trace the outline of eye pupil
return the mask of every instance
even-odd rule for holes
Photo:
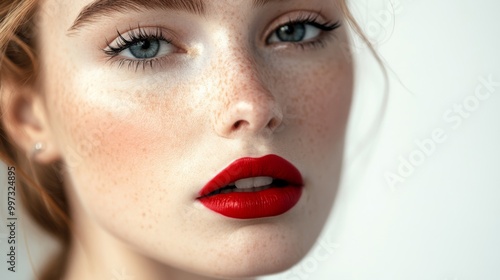
[[[149,49],[151,44],[150,43],[149,41],[143,41],[141,42],[137,45],[141,45],[141,49],[144,50],[145,50]]]
[[[290,42],[298,42],[303,40],[305,36],[306,32],[306,28],[304,24],[302,23],[296,23],[292,24],[289,24],[282,26],[276,31],[276,35],[281,41]]]
[[[141,59],[146,59],[155,57],[159,52],[160,48],[160,41],[157,39],[144,39],[139,41],[138,41],[132,45],[129,49],[131,54],[136,58]]]

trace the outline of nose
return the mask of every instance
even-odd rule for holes
[[[226,138],[247,137],[252,137],[261,136],[268,137],[276,132],[279,127],[283,125],[283,111],[278,101],[269,88],[270,84],[265,82],[262,78],[266,69],[264,63],[259,67],[256,61],[247,52],[241,51],[233,52],[229,55],[226,51],[226,59],[216,67],[218,75],[219,84],[216,88],[218,104],[213,115],[215,119],[214,122],[215,130],[219,136]],[[277,85],[272,85],[275,89]]]

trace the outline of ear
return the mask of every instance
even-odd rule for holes
[[[16,83],[8,81],[2,81],[0,93],[1,97],[2,122],[9,139],[20,149],[25,153],[28,158],[42,164],[48,164],[60,159],[61,155],[54,141],[54,135],[49,124],[47,110],[42,96],[34,90],[32,86],[24,85],[17,85]],[[39,149],[41,144],[42,149],[35,150],[36,145]]]

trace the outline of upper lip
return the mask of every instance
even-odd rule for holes
[[[268,155],[258,158],[252,158],[248,157],[239,159],[235,161],[219,173],[204,186],[198,193],[201,198],[236,181],[242,179],[254,177],[271,177],[274,179],[279,179],[285,181],[292,186],[303,186],[303,181],[302,176],[299,170],[292,164],[283,158],[276,155]]]

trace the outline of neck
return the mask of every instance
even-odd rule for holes
[[[75,228],[72,245],[70,249],[68,267],[65,275],[64,280],[85,280],[90,279],[101,280],[125,280],[129,279],[154,280],[215,280],[215,278],[206,277],[180,270],[158,262],[134,251],[125,244],[115,238],[93,223],[79,223],[81,225]]]

